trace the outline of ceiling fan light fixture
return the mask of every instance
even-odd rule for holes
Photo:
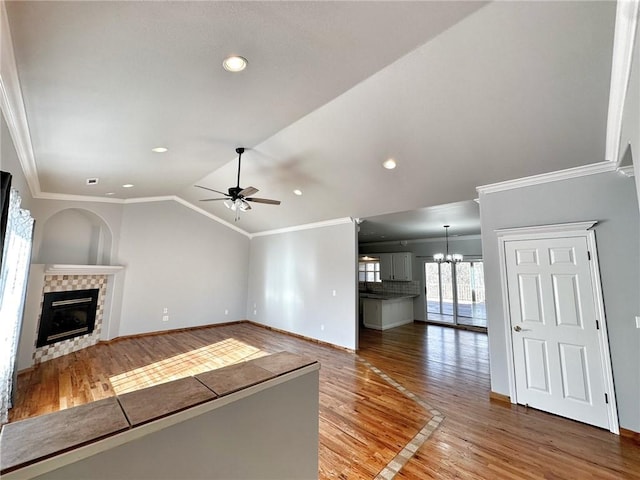
[[[247,67],[248,61],[242,56],[233,55],[224,59],[223,64],[224,69],[230,72],[236,73],[242,71]]]
[[[228,199],[223,202],[223,203],[228,209],[235,210],[235,202],[229,199]]]

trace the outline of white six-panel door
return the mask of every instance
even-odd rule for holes
[[[593,293],[587,237],[569,237],[528,240],[504,241],[504,249],[517,403],[523,404],[582,422],[609,429],[610,425],[607,384],[603,371],[602,354],[598,329],[603,327],[601,319],[597,318],[596,300]]]

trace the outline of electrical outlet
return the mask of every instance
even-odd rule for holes
[[[336,290],[332,290],[332,296],[335,297],[336,297]]]
[[[257,310],[254,309],[253,312],[254,315],[257,315]]]
[[[164,307],[163,309],[163,313],[166,314],[168,313],[168,307]]]
[[[324,324],[321,324],[320,328],[322,332],[323,331],[324,331],[325,328]]]
[[[164,322],[168,322],[169,318],[169,316],[167,315],[163,315],[162,317],[162,321]]]
[[[227,315],[228,315],[229,312],[228,309],[225,309],[224,314]]]

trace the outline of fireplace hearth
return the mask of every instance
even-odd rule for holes
[[[94,329],[98,302],[99,289],[93,289],[53,292],[44,294],[43,305],[36,346],[41,347],[75,337],[92,333]]]

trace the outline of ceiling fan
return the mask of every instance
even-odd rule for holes
[[[244,188],[240,187],[241,157],[245,150],[242,146],[235,149],[238,154],[238,163],[237,186],[228,188],[228,193],[198,185],[196,187],[217,193],[226,197],[203,199],[199,201],[224,201],[224,205],[231,210],[236,212],[235,221],[239,220],[239,211],[246,211],[251,209],[249,202],[278,205],[282,202],[276,200],[254,197],[250,196],[260,191],[252,186]]]

